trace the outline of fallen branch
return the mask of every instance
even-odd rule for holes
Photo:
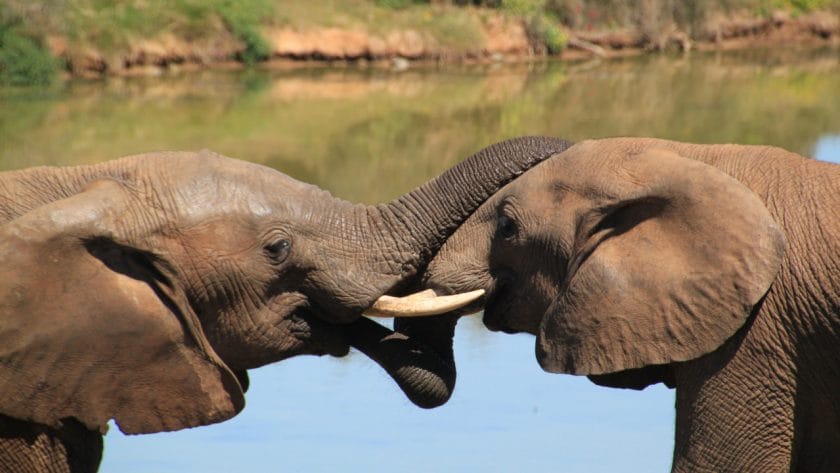
[[[606,57],[606,53],[603,48],[593,43],[577,38],[569,38],[567,45],[572,48],[580,49],[601,58]]]

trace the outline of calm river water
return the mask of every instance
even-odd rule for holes
[[[555,135],[573,140],[620,135],[641,135],[705,143],[728,142],[778,145],[820,159],[840,161],[840,54],[836,51],[788,51],[646,57],[608,62],[410,70],[399,73],[355,68],[191,73],[173,76],[69,82],[46,89],[0,89],[0,170],[46,164],[89,163],[152,150],[209,148],[229,156],[266,164],[350,200],[370,203],[388,200],[431,178],[479,148],[501,139],[526,134]],[[668,471],[673,443],[673,392],[658,386],[639,392],[600,388],[582,378],[541,373],[533,355],[533,337],[490,334],[475,316],[460,322],[455,345],[460,377],[452,402],[430,412],[413,407],[378,367],[357,352],[344,359],[302,357],[252,371],[246,409],[231,422],[179,432],[126,438],[114,427],[106,437],[104,472],[245,471],[628,471]]]

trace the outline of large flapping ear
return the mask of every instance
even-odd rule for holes
[[[90,428],[105,431],[108,420],[113,418],[124,433],[146,433],[174,430],[217,422],[233,417],[244,405],[244,396],[236,378],[210,347],[180,285],[167,263],[139,241],[140,225],[130,207],[130,193],[117,181],[104,180],[95,182],[79,194],[42,206],[0,227],[0,412],[10,416],[55,426],[68,417],[76,418]]]
[[[567,151],[554,186],[573,190],[580,207],[561,210],[574,223],[576,235],[565,286],[542,318],[536,348],[538,361],[546,371],[595,375],[688,360],[713,351],[742,326],[770,286],[780,268],[784,250],[784,236],[760,199],[739,181],[713,167],[662,148],[641,149],[589,142]],[[603,380],[618,384],[622,380]]]

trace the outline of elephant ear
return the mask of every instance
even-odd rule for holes
[[[756,304],[763,298],[780,269],[784,248],[784,235],[758,197],[737,180],[711,166],[681,156],[667,149],[622,150],[589,142],[567,152],[568,158],[563,160],[564,171],[557,172],[565,182],[554,182],[555,189],[571,189],[578,206],[570,210],[575,233],[565,284],[541,320],[536,349],[538,361],[546,371],[593,375],[622,372],[620,376],[593,378],[604,385],[638,388],[659,380],[660,374],[647,372],[673,362],[690,360],[715,350],[744,324]]]
[[[245,404],[239,381],[212,350],[184,293],[167,262],[146,247],[137,220],[137,209],[131,209],[131,194],[122,184],[107,179],[95,182],[76,195],[43,206],[0,226],[0,412],[10,416],[58,427],[62,419],[74,417],[90,428],[106,432],[108,419],[115,419],[121,431],[131,434],[174,430],[222,421],[235,415]]]

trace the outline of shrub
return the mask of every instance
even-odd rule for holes
[[[236,0],[222,0],[217,5],[218,11],[232,33],[241,39],[245,44],[245,49],[241,56],[243,62],[250,64],[266,59],[271,54],[271,49],[267,42],[259,32],[259,28],[262,18],[271,15],[272,5],[264,1],[241,2]]]
[[[376,0],[376,4],[381,7],[393,9],[403,9],[408,7],[413,4],[422,3],[428,3],[428,1],[420,0]]]
[[[564,31],[555,23],[544,19],[540,29],[542,39],[549,53],[554,54],[559,54],[566,46],[568,42],[568,38]]]
[[[0,26],[0,83],[15,85],[42,85],[50,83],[55,77],[58,69],[58,61],[54,58],[40,45],[32,39],[18,34],[9,28]]]
[[[801,11],[808,11],[825,8],[829,7],[831,2],[828,0],[790,0],[790,2],[795,9]]]

